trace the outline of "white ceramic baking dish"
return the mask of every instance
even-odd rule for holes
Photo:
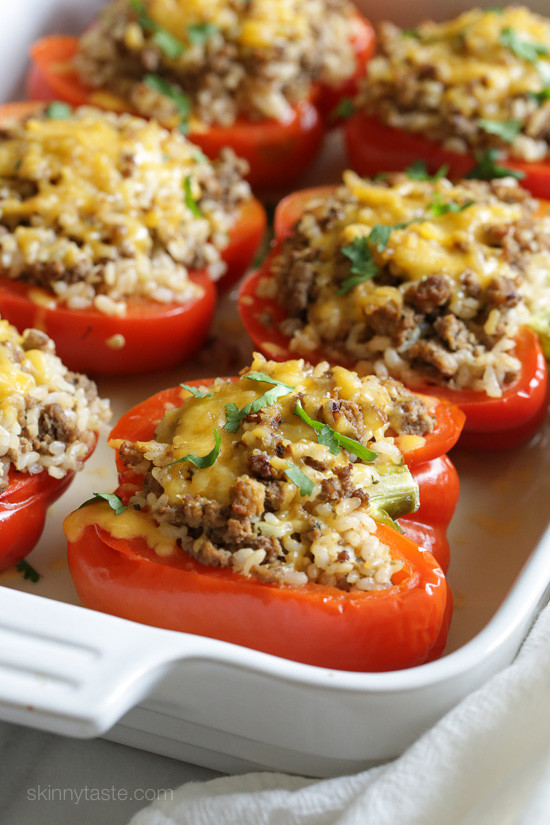
[[[550,515],[550,425],[549,421],[528,447],[498,454],[454,454],[462,484],[459,506],[450,531],[452,554],[450,577],[456,607],[446,652],[441,660],[402,672],[371,674],[335,672],[299,664],[221,642],[143,626],[80,608],[67,568],[61,523],[64,515],[94,492],[112,490],[115,480],[113,460],[103,438],[85,470],[51,510],[43,538],[28,560],[43,574],[34,586],[12,570],[0,575],[0,718],[78,738],[101,736],[223,771],[241,771],[259,767],[322,776],[353,771],[397,755],[455,704],[511,661],[550,590],[550,533],[545,533]],[[24,17],[11,6],[0,6],[1,57],[0,98],[15,96],[26,64],[25,45],[42,32],[78,30],[101,3],[97,0],[82,6],[57,0],[26,0]],[[115,418],[130,406],[162,388],[197,377],[215,374],[217,363],[208,350],[190,367],[138,378],[100,381],[100,392],[112,399]],[[235,358],[243,362],[249,350],[235,319],[233,298],[229,295],[217,316],[218,339],[240,344]],[[333,137],[323,158],[304,184],[333,178],[342,163],[337,137]]]

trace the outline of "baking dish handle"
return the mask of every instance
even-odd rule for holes
[[[105,733],[129,710],[146,697],[174,661],[200,654],[205,640],[187,634],[174,633],[134,623],[72,605],[0,587],[0,719],[75,737],[94,737]]]

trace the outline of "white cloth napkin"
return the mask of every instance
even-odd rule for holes
[[[356,775],[319,781],[271,773],[254,773],[242,776],[225,777],[202,783],[190,783],[174,791],[173,799],[158,801],[132,818],[130,825],[428,825],[544,825],[550,824],[550,604],[541,614],[514,662],[458,705],[404,753],[399,759]]]

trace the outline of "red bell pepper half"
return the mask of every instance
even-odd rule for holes
[[[126,315],[120,317],[108,315],[91,307],[84,309],[71,309],[57,303],[53,292],[5,277],[0,277],[0,314],[22,331],[27,328],[39,327],[55,341],[57,354],[70,369],[96,375],[112,375],[151,371],[176,365],[200,348],[208,333],[216,302],[216,287],[205,271],[190,271],[190,279],[201,288],[200,294],[185,303],[162,304],[146,298],[128,299]],[[236,282],[250,265],[264,234],[266,223],[265,210],[258,200],[253,198],[243,204],[231,231],[229,243],[221,255],[227,266],[227,271],[219,283],[223,290]],[[7,119],[22,118],[36,113],[42,105],[32,101],[4,104],[0,109],[0,124]]]
[[[70,472],[60,479],[50,476],[46,471],[36,474],[32,474],[10,470],[8,477],[8,486],[0,495],[0,571],[20,562],[34,547],[42,534],[48,507],[63,494],[73,480],[74,472]]]
[[[383,671],[410,667],[434,659],[443,652],[452,609],[452,598],[442,570],[433,556],[407,537],[409,530],[419,536],[421,528],[402,520],[405,535],[381,524],[376,534],[404,564],[387,591],[349,592],[311,583],[298,588],[257,581],[226,568],[205,567],[181,550],[169,556],[158,556],[141,537],[120,540],[92,520],[75,533],[69,515],[65,528],[69,538],[69,566],[83,605],[139,622],[219,639],[316,666],[354,671]],[[420,495],[422,503],[424,485],[427,491],[424,513],[436,513],[436,478],[442,479],[442,511],[434,517],[434,531],[426,521],[425,530],[433,537],[456,503],[457,485],[449,460],[440,458],[441,445],[450,441],[441,432],[454,428],[454,439],[458,437],[461,421],[446,418],[447,405],[443,401],[434,436],[428,436],[426,450],[408,457],[421,486]],[[179,387],[158,393],[125,414],[111,432],[111,439],[149,440],[166,409],[180,405],[187,393]],[[117,457],[121,498],[127,501],[139,478]],[[431,549],[447,551],[444,542],[433,540]],[[76,522],[82,526],[82,507]],[[192,382],[208,385],[210,381]]]
[[[294,118],[284,122],[271,119],[253,121],[240,118],[229,127],[209,126],[205,130],[190,132],[189,138],[200,146],[209,157],[216,158],[223,146],[229,146],[250,164],[249,180],[254,189],[279,188],[297,178],[312,161],[320,148],[329,123],[329,116],[341,100],[356,93],[358,80],[364,73],[365,65],[374,52],[375,38],[373,28],[367,20],[357,13],[357,31],[351,44],[356,56],[357,69],[354,76],[336,89],[327,85],[316,85],[309,100],[302,100],[294,108]],[[105,97],[82,83],[70,64],[79,46],[77,37],[53,35],[40,40],[31,47],[32,66],[28,78],[27,86],[29,97],[38,100],[62,100],[74,105],[105,105]]]
[[[440,144],[426,138],[420,133],[413,133],[387,125],[374,116],[364,114],[359,112],[349,119],[345,126],[345,143],[350,167],[362,176],[370,177],[382,172],[404,170],[420,159],[424,160],[428,173],[435,174],[443,165],[448,167],[447,176],[452,179],[459,179],[464,177],[476,167],[478,162],[473,155],[456,153],[447,150]],[[509,169],[521,176],[521,184],[536,197],[550,199],[550,162],[527,162],[511,157],[499,157],[498,165]]]
[[[504,389],[500,397],[492,398],[482,392],[470,390],[456,390],[419,380],[411,389],[421,393],[443,397],[459,407],[466,414],[466,421],[460,441],[460,446],[472,449],[504,449],[513,447],[525,442],[538,430],[545,416],[547,407],[547,370],[544,354],[537,335],[529,329],[523,327],[517,335],[515,353],[522,365],[520,376]],[[311,198],[330,194],[336,187],[324,186],[293,193],[282,200],[277,206],[274,218],[275,246],[260,268],[246,277],[241,286],[239,297],[239,313],[246,330],[257,348],[269,358],[276,360],[305,357],[312,363],[329,359],[320,351],[304,354],[291,351],[289,338],[282,334],[279,328],[287,313],[275,299],[258,296],[258,285],[262,279],[271,277],[270,261],[277,253],[278,243],[289,234]],[[353,364],[344,364],[349,368],[353,369]]]

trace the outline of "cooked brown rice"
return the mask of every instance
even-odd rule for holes
[[[290,349],[307,357],[318,351],[332,361],[354,365],[359,371],[394,376],[412,385],[426,380],[458,389],[469,388],[497,396],[519,374],[520,364],[514,354],[514,337],[545,294],[547,302],[550,273],[550,217],[535,214],[537,205],[512,177],[489,182],[473,180],[458,182],[406,174],[391,174],[379,180],[360,179],[353,171],[344,173],[344,182],[331,197],[312,200],[270,266],[274,276],[261,279],[257,294],[277,300],[287,311],[280,329],[290,338]]]
[[[282,121],[290,119],[292,103],[310,96],[315,82],[338,85],[355,73],[355,57],[350,44],[357,22],[354,6],[346,0],[215,0],[206,4],[197,0],[116,0],[109,4],[97,22],[82,36],[76,64],[83,81],[93,87],[109,90],[114,96],[130,102],[137,112],[174,124],[182,119],[183,93],[191,111],[191,129],[201,128],[199,123],[229,125],[239,116],[258,119],[273,118]],[[162,82],[173,85],[168,95],[162,91]]]
[[[189,270],[205,268],[214,280],[226,271],[220,253],[226,245],[240,206],[251,197],[250,188],[243,179],[244,165],[227,149],[216,163],[210,161],[178,132],[167,130],[155,122],[84,107],[60,117],[51,109],[22,121],[4,123],[0,136],[0,274],[54,291],[56,301],[73,309],[91,307],[110,315],[124,315],[128,298],[142,298],[164,303],[183,303],[199,294],[202,289],[189,278]]]
[[[167,412],[150,442],[112,442],[143,483],[129,502],[127,517],[149,541],[152,522],[157,528],[151,541],[159,555],[174,554],[178,545],[205,565],[226,566],[264,580],[295,585],[315,582],[348,590],[369,590],[389,587],[399,564],[376,535],[377,520],[387,521],[417,508],[417,487],[403,461],[402,450],[413,442],[418,445],[433,426],[433,419],[423,403],[396,381],[358,374],[324,363],[313,367],[302,361],[270,362],[258,355],[237,381],[220,379],[178,408]],[[299,401],[309,418],[354,441],[355,447],[330,446],[296,411]],[[195,466],[187,457],[208,456],[215,441],[215,430],[220,434],[219,451],[208,466]],[[352,449],[373,449],[373,455],[356,456]],[[228,428],[231,410],[238,420]],[[264,394],[275,391],[276,398],[266,399]],[[115,518],[117,525],[125,513]]]
[[[443,145],[452,152],[469,153],[496,148],[529,162],[548,158],[550,137],[550,100],[546,93],[550,85],[550,21],[520,6],[485,10],[473,9],[445,23],[425,22],[413,29],[403,30],[389,22],[381,24],[378,31],[378,55],[370,61],[358,103],[358,108],[376,116],[389,125],[422,135]]]
[[[81,469],[84,461],[94,446],[97,435],[102,426],[110,417],[109,401],[98,398],[96,385],[85,376],[69,371],[55,354],[54,344],[45,333],[30,328],[21,335],[6,321],[0,318],[0,493],[8,486],[8,473],[12,470],[33,474],[44,472],[55,478],[62,478],[69,472]]]

